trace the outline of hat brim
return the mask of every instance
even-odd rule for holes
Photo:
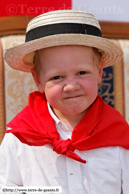
[[[14,69],[19,70],[25,72],[30,72],[34,65],[30,64],[29,64],[24,61],[24,57],[28,54],[34,51],[49,47],[65,45],[80,45],[98,48],[99,49],[103,51],[102,55],[104,63],[104,67],[106,67],[112,65],[121,59],[123,55],[123,51],[122,50],[117,44],[110,40],[105,38],[90,35],[78,34],[60,34],[56,35],[53,35],[45,37],[28,42],[22,44],[6,50],[4,57],[9,66],[13,68]]]

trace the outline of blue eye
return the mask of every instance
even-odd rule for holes
[[[82,75],[86,74],[86,71],[81,71],[77,74]]]
[[[63,77],[59,76],[57,76],[53,77],[54,80],[61,79]]]

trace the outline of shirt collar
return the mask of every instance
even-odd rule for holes
[[[71,132],[68,126],[63,122],[59,119],[58,118],[54,113],[52,110],[52,109],[47,101],[48,110],[55,123],[56,127],[58,128],[57,130],[59,129],[60,128],[68,132],[69,130],[70,132],[71,134]],[[59,128],[57,127],[57,126],[61,126]]]
[[[57,118],[57,117],[52,110],[52,109],[47,101],[48,110],[55,123],[56,128],[59,134],[60,134],[60,138],[64,140],[69,139],[67,138],[71,139],[71,135],[72,133],[67,125],[63,122]]]
[[[48,110],[51,116],[54,120],[57,125],[60,124],[58,123],[63,121],[60,121],[57,117],[53,112],[48,102],[47,101]]]

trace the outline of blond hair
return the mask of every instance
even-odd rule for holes
[[[99,71],[101,65],[102,57],[102,50],[101,52],[96,48],[92,47],[91,46],[92,50],[93,59]]]

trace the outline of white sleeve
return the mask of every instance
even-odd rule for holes
[[[5,134],[5,136],[0,147],[0,189],[5,186],[22,186],[22,178],[20,172],[19,166],[17,161],[16,152],[16,148],[14,139],[15,139],[13,134],[9,133],[10,134]]]
[[[122,194],[129,194],[129,150],[127,150],[121,147],[120,150],[120,159],[122,171],[122,176],[121,174],[122,178],[121,182],[122,184]]]

